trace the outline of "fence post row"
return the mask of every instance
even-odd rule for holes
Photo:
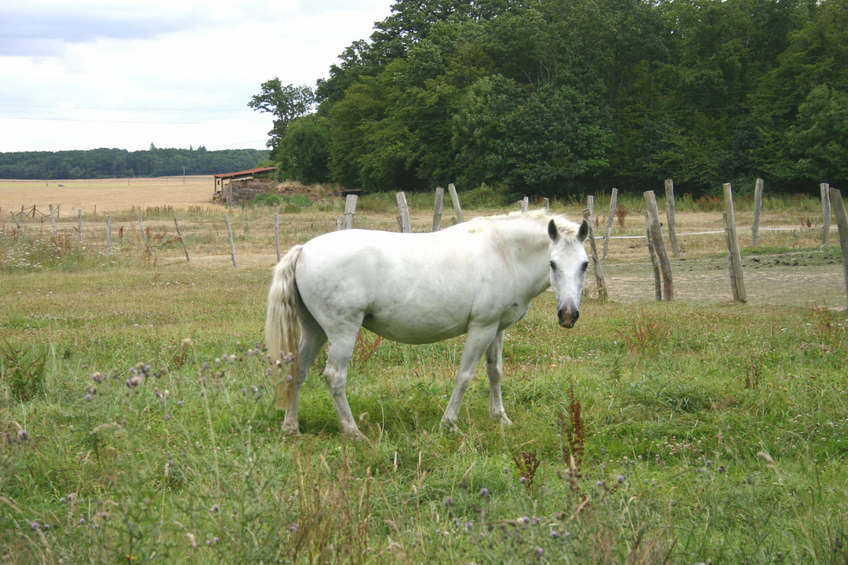
[[[649,236],[653,242],[654,250],[658,257],[660,269],[662,277],[662,295],[663,300],[669,301],[673,300],[673,284],[671,267],[667,252],[666,251],[659,220],[659,213],[654,191],[645,191],[644,196],[646,203],[646,209],[649,219]]]
[[[649,213],[646,208],[645,215],[645,221],[647,245],[651,262],[655,293],[655,301],[662,301],[662,283],[659,263],[654,246],[652,234],[652,225]]]
[[[610,205],[604,240],[604,246],[602,259],[604,260],[607,258],[609,241],[611,234],[612,225],[617,205],[617,199],[618,189],[614,187],[611,190]]]
[[[758,236],[760,217],[760,213],[762,208],[763,188],[763,179],[758,177],[755,184],[754,203],[754,214],[752,226],[752,243],[753,247],[758,247]]]
[[[396,199],[400,214],[397,218],[400,231],[404,233],[411,232],[411,226],[408,206],[405,193],[402,191],[396,193]]]
[[[456,222],[454,223],[462,223],[464,220],[459,198],[454,184],[450,183],[448,186],[448,190],[451,198],[454,210]]]
[[[437,186],[435,190],[434,211],[432,231],[435,232],[440,230],[441,218],[443,212],[444,200],[444,187]]]
[[[357,194],[348,194],[345,200],[344,219],[342,225],[343,229],[352,229],[358,198]]]
[[[106,219],[106,224],[107,246],[107,250],[106,248],[107,253],[110,253],[112,249],[112,239],[111,220],[111,216],[107,214]]]
[[[848,218],[841,192],[838,189],[830,187],[829,190],[829,195],[835,217],[837,222],[841,249],[846,289],[846,295],[848,298]]]
[[[735,212],[733,200],[731,183],[723,183],[725,202],[725,207],[724,218],[726,226],[726,238],[728,249],[731,286],[734,301],[743,303],[747,301],[744,281],[741,256],[736,229]]]
[[[829,183],[821,183],[820,186],[822,211],[823,215],[822,240],[822,245],[827,246],[828,238],[830,228],[831,210],[831,201],[829,187]]]
[[[52,204],[49,205],[50,216],[53,232],[53,238],[56,239],[57,237],[57,228],[56,221],[54,215],[54,208]]]
[[[173,216],[176,231],[177,235],[185,254],[187,262],[190,262],[189,252],[185,243],[179,227],[178,222],[176,215]],[[278,250],[278,258],[279,256],[279,248]]]
[[[236,258],[234,244],[233,235],[230,220],[227,214],[224,214],[224,219],[226,224],[229,241],[231,255],[232,261],[234,268],[237,268]]]
[[[595,272],[596,283],[598,294],[598,299],[605,303],[608,299],[608,295],[601,262],[598,255],[597,248],[594,236],[594,229],[593,222],[590,221],[590,212],[588,209],[584,211],[584,220],[587,221],[588,229],[587,239],[589,240],[594,274]]]
[[[673,257],[679,256],[680,252],[676,236],[675,219],[675,206],[674,187],[672,179],[665,179],[664,184],[666,200],[666,209],[668,228]]]

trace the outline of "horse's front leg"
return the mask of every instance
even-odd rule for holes
[[[513,424],[505,412],[502,401],[501,386],[503,363],[502,357],[503,353],[504,331],[500,330],[490,345],[486,352],[487,372],[490,384],[490,414],[493,420],[500,422],[507,425]]]
[[[498,333],[497,326],[470,329],[467,335],[454,388],[450,399],[440,423],[441,428],[453,431],[458,430],[457,423],[458,415],[463,395],[473,377],[476,368],[483,354],[493,341]]]

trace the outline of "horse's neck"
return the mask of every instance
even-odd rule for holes
[[[548,266],[549,258],[549,237],[545,226],[531,221],[511,220],[498,227],[498,235],[501,240],[503,249],[509,256],[510,261],[515,267],[516,275],[526,290],[529,298],[535,296],[547,288],[550,283]]]

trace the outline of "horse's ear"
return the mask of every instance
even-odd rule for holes
[[[551,240],[556,241],[559,239],[559,234],[558,229],[553,219],[550,219],[548,226],[548,233]]]
[[[586,220],[584,219],[580,227],[578,232],[577,237],[580,242],[583,242],[586,238],[588,234],[589,226]]]

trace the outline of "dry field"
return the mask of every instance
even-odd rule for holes
[[[202,176],[106,179],[52,180],[18,180],[0,179],[0,212],[8,218],[8,210],[19,210],[22,205],[28,208],[34,206],[46,210],[50,204],[59,205],[67,212],[81,209],[84,214],[109,213],[132,209],[169,206],[179,211],[193,207],[213,207],[211,200],[214,189],[213,177],[209,175]]]

